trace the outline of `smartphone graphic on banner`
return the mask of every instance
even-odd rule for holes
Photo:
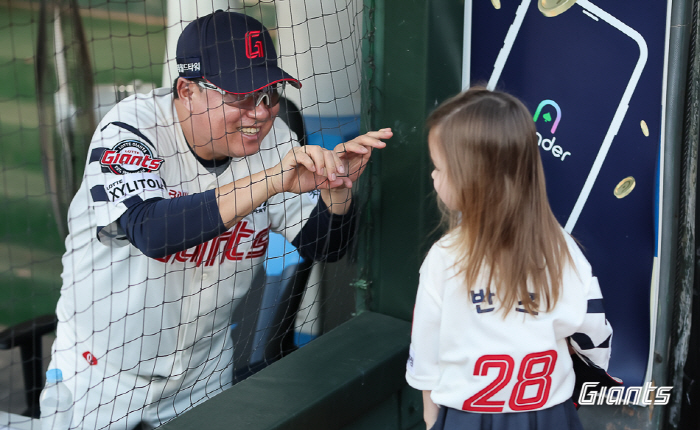
[[[585,206],[605,159],[625,116],[631,98],[647,61],[648,53],[646,42],[639,33],[588,0],[579,0],[569,10],[558,16],[549,18],[539,12],[536,1],[523,0],[515,11],[515,18],[504,36],[504,44],[497,56],[487,86],[510,92],[524,101],[532,112],[537,126],[539,143],[546,174],[549,199],[556,216],[569,233],[573,230]],[[598,100],[616,100],[615,104]],[[503,9],[498,13],[509,13]],[[599,67],[606,63],[610,67]]]

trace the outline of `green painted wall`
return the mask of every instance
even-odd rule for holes
[[[360,270],[366,289],[360,289],[360,301],[371,310],[406,320],[411,320],[420,264],[430,246],[438,236],[435,230],[440,220],[430,178],[431,165],[426,142],[425,119],[436,105],[461,89],[464,2],[441,0],[368,0],[365,4],[365,31],[363,93],[363,121],[365,130],[392,127],[394,134],[386,149],[377,152],[370,167],[371,196],[364,214],[360,247]]]

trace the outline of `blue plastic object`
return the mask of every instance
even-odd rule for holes
[[[47,383],[54,383],[58,382],[63,381],[62,371],[59,369],[48,369],[46,373],[46,377]]]

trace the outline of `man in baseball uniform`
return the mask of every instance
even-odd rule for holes
[[[270,231],[282,233],[305,258],[335,260],[342,256],[352,233],[354,207],[350,189],[365,168],[373,148],[382,148],[392,135],[389,129],[370,132],[329,151],[317,146],[299,147],[297,138],[277,115],[285,84],[299,88],[301,83],[278,67],[273,42],[260,22],[241,14],[218,11],[190,23],[180,37],[177,48],[178,78],[174,85],[124,99],[103,118],[92,139],[82,184],[71,204],[68,215],[69,229],[63,261],[63,284],[57,310],[59,322],[50,367],[61,369],[74,401],[72,428],[123,429],[157,427],[232,385],[234,344],[230,332],[232,311],[251,288],[262,288],[265,281],[264,264]],[[308,195],[311,190],[321,190],[318,200]]]

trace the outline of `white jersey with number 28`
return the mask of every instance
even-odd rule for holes
[[[591,267],[571,237],[564,232],[575,267],[568,266],[564,273],[562,291],[554,309],[534,315],[525,312],[522,306],[517,306],[504,317],[495,293],[487,294],[487,286],[482,278],[469,290],[453,268],[455,257],[448,247],[451,235],[445,237],[432,246],[421,268],[412,331],[412,339],[406,377],[408,384],[417,389],[432,391],[431,398],[437,404],[460,410],[483,413],[502,413],[532,411],[552,407],[571,398],[575,380],[566,338],[571,337],[573,347],[582,355],[604,370],[608,367],[612,329],[605,317],[600,289],[596,278],[591,274]]]

